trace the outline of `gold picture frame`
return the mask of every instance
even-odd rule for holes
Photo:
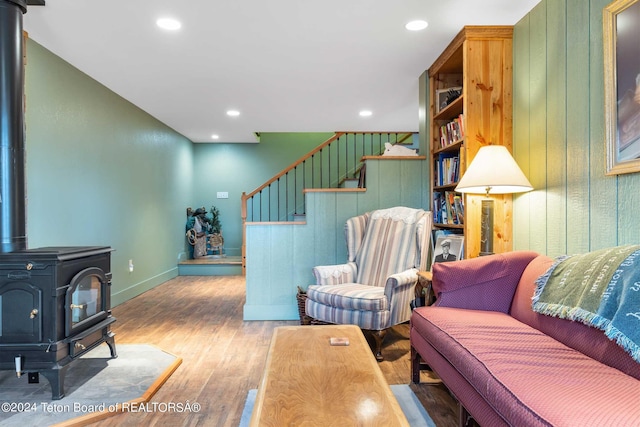
[[[640,64],[638,60],[640,53],[640,0],[615,0],[606,7],[603,12],[604,72],[606,152],[606,175],[616,175],[640,171]]]

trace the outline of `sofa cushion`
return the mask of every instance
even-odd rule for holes
[[[513,299],[510,314],[518,320],[589,356],[610,366],[614,367],[635,378],[640,379],[640,365],[621,347],[611,340],[600,330],[575,321],[558,318],[537,313],[532,310],[532,299],[535,289],[535,280],[553,265],[553,259],[541,255],[534,259],[527,267],[523,273]]]
[[[508,312],[519,279],[526,266],[539,254],[529,251],[516,251],[507,253],[475,258],[453,263],[435,263],[432,267],[433,279],[432,284],[434,291],[438,298],[436,304],[440,306]]]
[[[334,324],[349,324],[356,325],[363,329],[374,330],[381,330],[387,328],[390,322],[391,311],[387,310],[375,311],[355,310],[331,307],[317,302],[307,298],[305,308],[307,315],[315,319]]]
[[[514,425],[533,426],[539,425],[568,426],[578,425],[617,426],[631,425],[640,419],[640,406],[637,401],[640,394],[640,382],[618,370],[603,364],[555,340],[542,332],[523,323],[504,313],[430,306],[416,309],[412,318],[412,327],[455,367],[502,417]]]
[[[380,311],[389,309],[388,301],[384,293],[384,288],[353,283],[348,283],[337,286],[331,285],[309,286],[307,292],[308,298],[314,301],[328,306],[353,310]]]

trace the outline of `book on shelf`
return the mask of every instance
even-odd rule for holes
[[[460,114],[459,116],[452,120],[448,122],[441,125],[439,129],[439,134],[441,149],[449,145],[456,143],[464,138],[464,115]]]
[[[442,192],[433,192],[433,220],[435,224],[456,225],[464,225],[464,208],[462,199],[459,194],[452,191],[446,191]]]
[[[460,179],[460,159],[458,154],[453,152],[446,153],[439,153],[434,161],[434,183],[435,187],[454,184]]]
[[[454,198],[454,208],[458,217],[459,221],[459,224],[464,224],[464,204],[461,196],[459,195],[455,195]]]

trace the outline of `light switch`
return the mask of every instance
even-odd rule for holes
[[[229,198],[228,192],[217,192],[217,198],[220,199],[228,199],[228,196]]]

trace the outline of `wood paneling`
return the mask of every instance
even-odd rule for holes
[[[513,91],[513,103],[514,107],[513,120],[513,156],[525,175],[531,180],[530,149],[530,121],[525,119],[529,117],[530,111],[530,105],[528,101],[530,97],[530,45],[529,41],[530,19],[527,15],[514,28],[514,59],[513,68],[514,72]],[[530,248],[530,234],[529,230],[531,206],[531,197],[525,197],[516,194],[513,198],[514,219],[513,224],[513,248]]]
[[[589,4],[581,0],[567,0],[566,46],[570,46],[571,53],[567,58],[566,124],[567,136],[566,152],[567,178],[567,218],[566,223],[567,253],[578,253],[588,251],[589,245],[589,208],[589,198],[584,196],[588,194],[589,182],[589,168],[585,167],[589,162],[589,103],[583,101],[585,89],[589,87],[589,75],[583,71],[589,69]]]
[[[551,253],[566,253],[567,234],[566,230],[567,168],[566,119],[558,121],[558,117],[566,117],[567,105],[566,87],[567,83],[567,68],[566,15],[565,2],[557,1],[547,3],[546,14],[547,28],[546,65],[547,85],[546,125],[548,142],[546,151],[547,181],[554,184],[555,190],[552,197],[548,197],[546,220],[549,231],[547,245],[547,251]]]
[[[565,253],[578,253],[620,244],[640,242],[640,230],[637,226],[637,213],[640,208],[640,173],[605,177],[604,86],[603,30],[602,13],[609,0],[582,1],[578,0],[543,0],[514,27],[514,151],[516,158],[535,188],[533,192],[516,197],[514,213],[514,248],[534,250],[554,256]]]

